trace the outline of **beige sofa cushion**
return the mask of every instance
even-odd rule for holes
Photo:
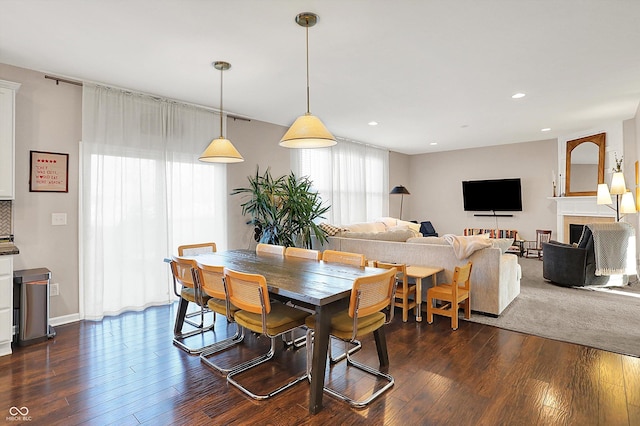
[[[406,241],[407,243],[422,244],[428,244],[445,245],[449,245],[449,244],[444,238],[440,237],[435,237],[431,236],[429,237],[417,237],[411,238]]]
[[[347,225],[340,226],[348,231],[346,232],[363,233],[372,233],[384,232],[388,229],[385,224],[381,222],[365,222],[361,223],[358,223]]]
[[[341,234],[341,237],[346,238],[351,238],[371,240],[393,241],[400,242],[404,242],[411,238],[415,236],[414,232],[409,229],[380,232],[375,233],[359,232],[345,232]]]

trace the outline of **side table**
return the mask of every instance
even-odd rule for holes
[[[408,277],[416,278],[416,305],[415,309],[416,313],[416,322],[422,322],[422,316],[421,305],[422,299],[422,279],[431,276],[434,287],[437,283],[436,277],[438,272],[445,270],[441,267],[432,267],[413,265],[408,265],[406,269]]]

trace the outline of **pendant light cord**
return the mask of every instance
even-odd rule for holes
[[[223,76],[224,70],[222,69],[219,71],[221,72],[220,85],[220,136],[221,134],[220,139],[224,139],[223,128]]]
[[[306,71],[307,69],[306,78],[307,100],[307,113],[309,116],[310,112],[310,90],[309,85],[310,87],[309,80],[310,80],[309,75],[309,27],[307,24],[306,29]],[[308,25],[308,21],[307,19],[307,23]]]

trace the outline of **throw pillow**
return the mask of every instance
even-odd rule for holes
[[[420,228],[420,224],[417,223],[400,220],[398,220],[397,223],[398,226],[406,226],[410,229],[414,230],[415,232],[419,232]]]
[[[341,228],[324,222],[319,224],[319,227],[329,236],[334,236],[344,230]]]

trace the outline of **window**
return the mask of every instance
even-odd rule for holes
[[[325,221],[334,224],[347,224],[374,220],[388,213],[388,151],[383,149],[339,139],[337,145],[329,148],[292,150],[292,163],[294,172],[300,176],[309,176],[324,201],[332,206]]]

